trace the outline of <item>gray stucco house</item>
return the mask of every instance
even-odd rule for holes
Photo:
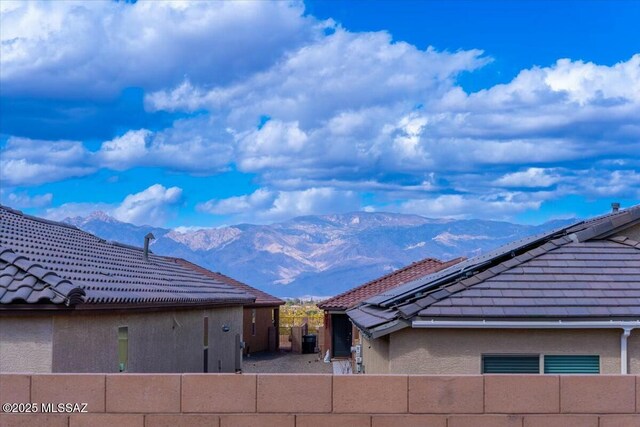
[[[362,362],[365,373],[439,374],[540,373],[640,374],[640,206],[635,206],[558,229],[514,242],[489,253],[459,263],[418,280],[391,289],[369,298],[346,313],[361,332]]]
[[[253,304],[255,296],[187,267],[174,258],[158,256],[145,249],[109,242],[71,226],[30,216],[0,205],[0,372],[232,372],[241,369],[242,351],[243,304]]]
[[[177,262],[185,266],[216,280],[224,283],[241,290],[255,297],[255,301],[244,305],[243,314],[243,338],[244,346],[243,353],[246,355],[252,353],[268,351],[275,351],[279,349],[279,314],[280,306],[284,305],[285,301],[230,277],[218,272],[211,271],[187,261],[183,259],[177,259]]]

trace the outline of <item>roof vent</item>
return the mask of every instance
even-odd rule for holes
[[[144,238],[144,246],[143,255],[144,259],[148,261],[149,248],[149,244],[150,240],[155,240],[155,238],[153,234],[152,233],[148,233]]]
[[[615,202],[611,203],[612,212],[615,213],[619,212],[620,207],[620,203],[618,202]]]

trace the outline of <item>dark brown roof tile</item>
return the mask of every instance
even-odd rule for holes
[[[220,281],[248,293],[255,297],[255,302],[247,305],[256,306],[277,306],[285,304],[285,301],[244,283],[218,272],[214,272],[199,266],[183,259],[176,258],[176,262],[201,273],[207,276]]]
[[[640,317],[640,250],[632,246],[626,246],[620,238],[595,242],[567,243],[520,265],[525,274],[514,274],[515,268],[495,276],[422,309],[418,314],[423,317],[476,316],[478,307],[484,309],[486,316],[499,312],[488,307],[501,308],[505,314],[498,316],[527,317],[569,317],[610,316]],[[591,250],[594,246],[599,248],[600,256],[593,257]],[[529,263],[546,267],[529,267]],[[495,295],[497,289],[501,290],[502,296]]]
[[[0,309],[11,309],[11,304],[39,303],[75,305],[80,303],[95,304],[111,303],[132,304],[147,304],[160,302],[171,305],[188,303],[209,304],[239,304],[252,302],[255,298],[238,289],[177,264],[174,259],[151,254],[145,260],[141,249],[109,242],[71,226],[29,216],[5,207],[0,207],[0,287],[4,290],[0,299]]]

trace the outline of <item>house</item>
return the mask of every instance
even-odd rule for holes
[[[149,235],[143,249],[104,240],[69,225],[33,217],[3,206],[0,210],[0,372],[233,372],[241,369],[241,345],[243,305],[254,303],[255,297],[242,290],[186,267],[175,259],[156,255],[148,251]]]
[[[437,374],[526,373],[563,373],[640,374],[640,205],[595,218],[517,241],[486,254],[465,261],[420,279],[381,293],[346,312],[361,332],[364,372],[370,373]]]
[[[331,358],[347,358],[351,356],[351,348],[359,339],[357,330],[353,326],[345,312],[372,296],[428,275],[462,261],[463,257],[445,262],[432,258],[427,258],[394,271],[386,275],[356,287],[320,303],[318,307],[324,311],[324,335],[323,352],[330,350]]]
[[[255,301],[244,305],[243,314],[243,328],[244,354],[266,351],[276,351],[279,347],[279,306],[286,304],[284,301],[269,294],[218,272],[213,272],[182,259],[175,260],[185,266],[223,283],[241,290],[255,297]]]

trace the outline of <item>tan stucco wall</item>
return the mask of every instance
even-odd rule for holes
[[[272,317],[273,307],[261,307],[255,308],[256,312],[256,332],[254,336],[252,333],[252,308],[246,308],[243,310],[244,314],[243,323],[244,321],[244,328],[243,338],[246,344],[245,352],[252,353],[268,350],[269,345],[268,340],[268,331],[269,327],[273,326]]]
[[[633,226],[620,231],[614,235],[624,236],[636,241],[640,241],[640,224]]]
[[[418,374],[481,374],[481,354],[600,354],[602,374],[620,374],[620,342],[621,330],[519,330],[421,329],[413,329],[407,328],[390,335],[389,350],[389,371],[384,371],[384,364],[373,363],[365,369],[367,373]],[[640,366],[639,351],[630,349],[633,359],[632,366],[636,369]],[[640,347],[638,335],[633,335],[633,346]],[[637,373],[637,369],[630,372]]]
[[[242,338],[242,307],[228,307],[209,310],[210,324],[209,329],[210,333],[209,344],[209,372],[234,372],[236,352],[235,345],[235,337],[237,333]],[[221,329],[225,323],[230,326],[230,332],[225,332]],[[239,360],[241,360],[241,349],[238,349],[239,355]]]
[[[128,372],[202,372],[204,357],[203,344],[204,316],[209,316],[209,372],[232,372],[235,368],[235,336],[242,333],[242,307],[230,307],[226,308],[187,310],[177,310],[156,312],[108,314],[75,313],[55,316],[54,321],[53,346],[53,372],[118,372],[118,326],[128,326],[129,358]],[[227,323],[230,328],[229,332],[223,332],[221,327]]]
[[[364,369],[364,373],[379,374],[384,374],[389,373],[389,336],[385,336],[377,339],[368,339],[365,335],[361,334],[362,353]]]
[[[0,316],[0,372],[32,372],[36,373],[51,372],[52,362],[52,316],[27,317],[25,316],[13,317]]]
[[[632,330],[631,335],[628,339],[628,365],[629,373],[637,375],[640,374],[640,329]]]

